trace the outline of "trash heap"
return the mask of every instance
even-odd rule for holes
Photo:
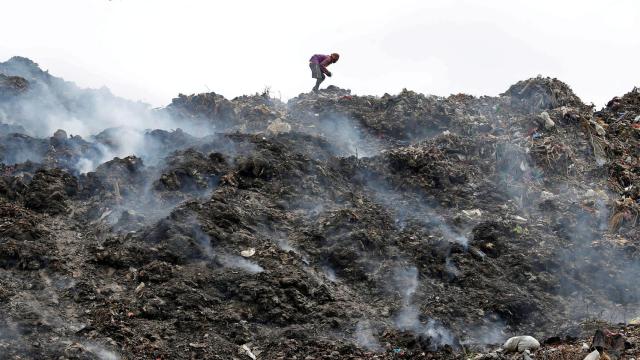
[[[594,114],[594,120],[595,124],[606,139],[602,147],[612,159],[608,164],[608,169],[610,176],[610,187],[617,193],[618,197],[615,202],[614,213],[610,221],[610,231],[615,232],[620,232],[637,240],[636,228],[640,214],[640,175],[638,171],[640,164],[640,91],[635,87],[633,90],[622,97],[615,97],[607,103],[606,107]]]
[[[179,94],[166,109],[174,116],[185,119],[185,121],[191,121],[202,122],[219,125],[223,128],[232,127],[236,120],[234,108],[231,103],[227,99],[222,96],[212,92],[195,95],[188,95]]]
[[[457,94],[446,97],[428,96],[405,90],[396,95],[360,96],[333,86],[314,94],[302,94],[284,103],[266,92],[228,100],[216,93],[180,95],[164,108],[132,113],[132,105],[105,92],[86,92],[44,72],[28,59],[16,58],[0,65],[0,103],[3,114],[0,139],[0,358],[133,359],[568,359],[637,358],[640,315],[638,213],[638,153],[640,96],[635,89],[598,111],[582,103],[565,83],[543,76],[519,82],[497,97],[479,97]],[[162,129],[111,127],[80,137],[63,128],[39,137],[38,118],[23,109],[49,101],[44,109],[82,121],[96,96],[106,97],[104,103],[165,125]],[[14,75],[29,83],[25,90],[8,92]]]

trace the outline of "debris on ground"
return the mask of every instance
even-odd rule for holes
[[[110,127],[79,135],[63,127],[38,123],[50,113],[80,120],[92,115],[86,103],[101,98],[110,109],[140,109],[104,90],[83,90],[43,71],[27,58],[12,58],[0,66],[0,236],[0,357],[11,359],[38,358],[101,359],[530,359],[639,358],[640,349],[638,270],[640,197],[640,95],[636,88],[595,112],[558,79],[538,77],[519,82],[499,96],[427,96],[406,89],[395,95],[361,96],[333,86],[314,94],[302,94],[285,102],[272,98],[268,92],[228,100],[216,93],[180,95],[165,108],[143,110],[140,118],[158,119],[159,129]],[[24,105],[43,109],[35,117]],[[95,115],[98,122],[108,118],[106,110]]]

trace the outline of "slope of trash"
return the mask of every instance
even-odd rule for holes
[[[333,86],[314,94],[302,94],[285,103],[264,93],[229,100],[218,94],[180,95],[163,109],[152,109],[115,97],[105,90],[85,90],[48,74],[27,58],[13,58],[0,67],[0,358],[137,359],[510,359],[514,358],[581,359],[598,350],[597,356],[633,359],[640,354],[637,346],[640,294],[638,287],[640,94],[636,88],[598,111],[582,102],[567,85],[555,79],[541,77],[520,81],[498,97],[428,96],[405,90],[396,95],[358,96]],[[537,347],[521,339],[504,342],[518,335],[534,336]]]

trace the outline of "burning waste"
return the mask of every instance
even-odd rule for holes
[[[582,102],[567,85],[556,79],[539,77],[518,82],[499,96],[478,98],[462,94],[447,97],[427,96],[406,90],[396,95],[357,96],[333,86],[315,93],[302,94],[285,103],[264,93],[229,100],[216,93],[180,95],[164,108],[154,109],[116,97],[106,90],[85,90],[43,71],[32,60],[15,57],[0,66],[0,358],[165,359],[193,358],[310,359],[510,359],[515,357],[571,359],[638,356],[640,293],[637,286],[640,200],[640,93],[635,89],[596,111]]]

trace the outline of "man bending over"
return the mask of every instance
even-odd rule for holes
[[[314,92],[318,92],[320,84],[325,80],[325,74],[331,78],[332,74],[327,68],[330,64],[337,62],[339,58],[339,54],[335,53],[330,54],[332,55],[323,55],[319,54],[313,55],[309,61],[309,65],[312,72],[312,77],[316,79],[316,83],[312,90]]]

